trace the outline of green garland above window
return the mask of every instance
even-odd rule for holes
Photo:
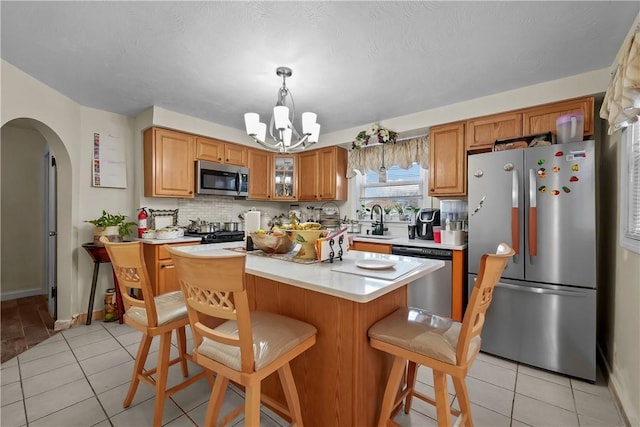
[[[386,144],[391,143],[395,144],[398,136],[398,133],[387,129],[382,127],[377,124],[373,124],[368,130],[359,132],[352,144],[352,149],[359,149],[367,145],[372,138],[377,139],[377,143]]]

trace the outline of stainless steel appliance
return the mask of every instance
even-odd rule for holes
[[[433,231],[433,226],[440,226],[440,210],[431,208],[422,208],[416,216],[416,237],[420,239],[427,240],[434,240]]]
[[[421,308],[441,316],[450,317],[452,312],[452,269],[453,251],[446,249],[406,246],[392,245],[391,253],[398,255],[432,259],[443,260],[445,264],[444,268],[439,269],[426,276],[411,283],[408,287],[408,305],[411,307]]]
[[[249,169],[244,167],[220,164],[206,161],[198,160],[196,163],[196,194],[239,196],[248,196],[248,191]]]
[[[508,264],[494,292],[492,304],[487,313],[482,338],[482,351],[545,369],[593,381],[596,377],[596,234],[595,211],[595,158],[594,141],[583,142],[473,155],[468,157],[469,255],[469,295],[478,272],[477,268],[483,253],[492,252],[502,240],[512,245],[516,254]]]
[[[213,232],[202,233],[198,232],[191,232],[185,233],[185,236],[201,237],[201,244],[207,244],[227,242],[240,241],[244,240],[244,232],[240,231],[217,231]]]

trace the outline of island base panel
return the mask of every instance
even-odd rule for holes
[[[371,426],[375,425],[391,363],[391,356],[370,348],[367,333],[370,326],[399,307],[406,306],[407,296],[406,285],[368,303],[359,303],[247,274],[247,287],[251,309],[277,313],[308,322],[318,329],[316,344],[300,356],[292,361],[291,366],[298,390],[304,423],[309,426]],[[272,399],[287,407],[277,373],[262,381],[262,392]]]

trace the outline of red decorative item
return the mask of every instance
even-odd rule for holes
[[[579,181],[579,178],[575,176],[571,176],[569,180],[571,182],[575,182]]]
[[[146,231],[147,229],[147,221],[148,215],[145,209],[145,207],[143,207],[139,209],[138,220],[138,238],[142,238],[142,233]]]
[[[557,157],[559,157],[563,156],[563,152],[561,151],[559,151],[555,153],[556,158]]]

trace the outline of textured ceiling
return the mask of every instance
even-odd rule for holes
[[[275,103],[280,80],[274,73],[277,66],[290,66],[294,74],[287,82],[296,103],[296,112],[316,111],[323,133],[355,127],[386,119],[610,66],[640,7],[638,2],[186,2],[15,2],[2,0],[1,7],[1,58],[82,105],[133,116],[153,105],[243,130],[243,112],[256,111],[264,118]]]

